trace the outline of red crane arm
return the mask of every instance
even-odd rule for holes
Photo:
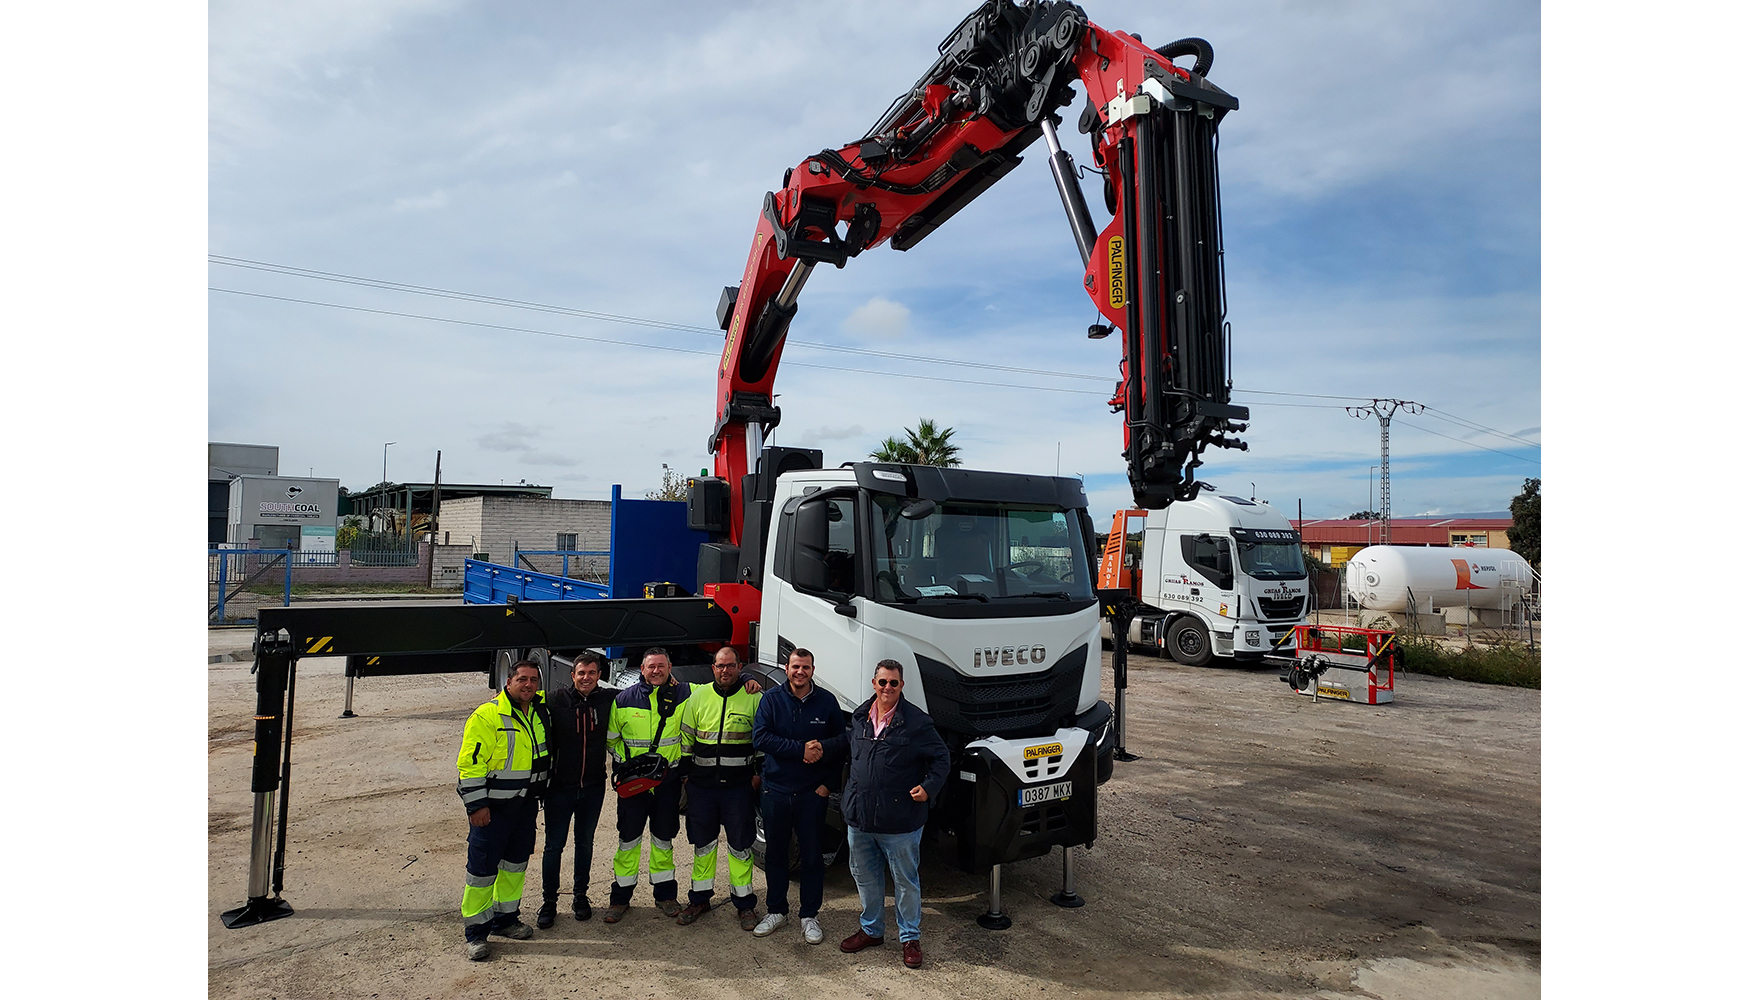
[[[906,251],[1019,164],[1021,152],[1044,134],[1053,150],[1053,168],[1087,272],[1084,285],[1102,315],[1124,331],[1123,379],[1114,405],[1125,410],[1125,450],[1138,505],[1157,508],[1195,495],[1198,456],[1207,444],[1244,447],[1223,437],[1246,412],[1229,404],[1214,147],[1215,123],[1238,103],[1202,78],[1211,59],[1208,44],[1193,38],[1151,50],[1136,37],[1099,28],[1074,3],[986,0],[942,42],[936,64],[858,141],[810,156],[786,172],[781,190],[766,195],[740,285],[725,289],[717,317],[727,336],[718,374],[718,418],[709,441],[718,476],[728,481],[730,542],[742,543],[742,480],[781,413],[771,400],[775,374],[801,289],[815,266],[826,261],[836,267],[882,241]],[[1094,161],[1104,173],[1112,222],[1096,235],[1067,155],[1056,148],[1056,110],[1070,102],[1079,77],[1088,97],[1080,128],[1091,135]],[[1187,72],[1171,60],[1196,54],[1198,67]]]

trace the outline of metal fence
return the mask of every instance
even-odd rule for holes
[[[252,617],[254,610],[263,604],[262,595],[253,590],[245,597],[245,591],[254,588],[272,587],[279,592],[278,603],[288,606],[291,599],[292,569],[301,553],[290,549],[225,549],[209,549],[208,584],[208,621],[215,624]],[[265,603],[275,603],[271,597]]]
[[[387,532],[361,532],[345,546],[349,552],[352,565],[382,567],[415,565],[418,560],[417,548],[413,542],[398,534]]]
[[[513,541],[513,559],[510,565],[518,569],[525,569],[533,572],[606,584],[606,558],[610,553],[606,550],[550,549],[542,550],[523,549]],[[538,561],[529,557],[540,557]]]

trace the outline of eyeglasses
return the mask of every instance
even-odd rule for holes
[[[881,687],[899,687],[903,685],[903,679],[875,679],[874,683]]]

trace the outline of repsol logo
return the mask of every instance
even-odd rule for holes
[[[1123,237],[1114,236],[1109,241],[1108,251],[1109,255],[1108,265],[1109,279],[1109,304],[1114,308],[1123,308],[1127,302],[1124,247]]]
[[[1040,645],[1027,646],[976,647],[973,652],[971,664],[974,667],[984,666],[1041,664],[1045,662],[1047,655],[1046,647]]]

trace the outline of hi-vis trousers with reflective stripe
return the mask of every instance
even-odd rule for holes
[[[461,904],[465,936],[468,941],[485,940],[489,933],[517,921],[528,862],[534,848],[537,806],[534,798],[526,796],[511,800],[495,801],[489,806],[491,819],[484,827],[469,826],[466,881]]]
[[[647,823],[651,839],[649,877],[655,901],[677,900],[673,840],[680,828],[679,804],[682,787],[682,781],[671,771],[669,777],[655,789],[626,798],[617,798],[618,849],[614,856],[614,881],[609,898],[610,904],[624,905],[630,902],[637,882],[644,831]]]
[[[715,787],[693,784],[689,788],[687,831],[695,850],[689,903],[708,904],[714,894],[718,849],[718,832],[721,827],[728,845],[731,898],[738,912],[752,910],[758,902],[752,887],[753,868],[752,847],[755,835],[754,810],[754,791],[746,785],[735,787]]]

